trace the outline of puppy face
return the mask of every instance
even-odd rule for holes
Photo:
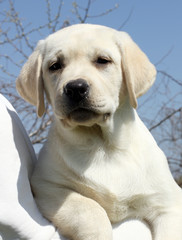
[[[154,67],[145,55],[126,33],[117,31],[103,26],[86,24],[72,26],[59,31],[51,35],[46,39],[39,42],[37,47],[24,66],[17,80],[17,88],[22,97],[31,103],[37,106],[38,114],[40,117],[44,112],[44,92],[46,92],[47,97],[52,106],[56,117],[63,123],[68,126],[82,125],[89,126],[96,124],[104,124],[107,120],[111,118],[122,102],[126,95],[128,95],[132,107],[136,108],[137,104],[136,98],[146,92],[154,81],[156,72]]]
[[[43,78],[45,89],[52,105],[56,116],[61,120],[69,124],[89,125],[96,123],[101,123],[104,121],[115,112],[119,105],[119,99],[122,82],[121,56],[116,43],[114,45],[114,36],[110,33],[108,37],[108,31],[101,31],[93,28],[88,31],[83,31],[75,29],[72,31],[67,31],[65,30],[60,34],[50,36],[47,40],[46,47],[44,51],[44,58],[42,66]]]

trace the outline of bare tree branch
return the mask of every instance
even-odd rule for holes
[[[150,130],[151,131],[156,128],[158,127],[163,123],[170,118],[175,114],[178,112],[181,112],[182,111],[182,107],[178,108],[178,109],[173,111],[172,113],[168,115],[156,124],[148,129]]]
[[[168,57],[169,57],[169,56],[172,52],[174,48],[175,47],[171,47],[167,53],[163,56],[162,55],[161,59],[160,59],[155,63],[155,67],[156,66],[160,64]]]
[[[63,4],[63,0],[60,0],[59,5],[58,3],[57,11],[54,15],[52,19],[51,12],[51,5],[50,0],[45,0],[47,5],[47,11],[48,23],[48,27],[51,31],[51,33],[55,32],[57,29],[57,25],[59,24],[59,20],[61,16],[61,12]]]
[[[85,23],[85,21],[86,21],[88,17],[88,13],[90,9],[91,4],[91,0],[88,0],[87,5],[87,7],[85,8],[80,7],[77,3],[76,1],[72,3],[72,4],[74,8],[73,13],[77,14],[76,15],[76,16],[80,22],[81,23]],[[82,17],[79,11],[80,9],[83,10],[84,10],[84,16]]]
[[[179,85],[182,86],[182,81],[177,80],[169,74],[162,70],[158,70],[157,72],[162,74],[167,77],[174,82]]]
[[[132,8],[129,13],[127,17],[123,23],[122,23],[118,29],[119,30],[123,29],[127,23],[128,23],[132,16],[134,8]]]
[[[117,4],[116,3],[114,7],[107,10],[103,12],[96,15],[88,15],[88,18],[95,18],[102,17],[109,14],[110,13],[116,10],[117,8],[118,10],[119,5]]]

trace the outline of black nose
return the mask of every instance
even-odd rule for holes
[[[76,79],[78,80],[73,80],[67,83],[65,87],[64,88],[64,92],[69,99],[72,100],[79,102],[87,97],[89,93],[89,86],[87,82],[85,80],[81,79]]]

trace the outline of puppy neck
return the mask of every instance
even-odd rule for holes
[[[122,146],[129,142],[132,137],[132,134],[134,130],[135,124],[136,113],[134,109],[130,105],[128,101],[125,101],[116,111],[116,112],[107,119],[104,123],[100,123],[89,126],[82,126],[68,127],[61,123],[59,119],[55,119],[55,123],[53,127],[56,128],[56,132],[58,132],[61,139],[65,142],[65,141],[74,144],[72,145],[77,145],[88,146],[88,141],[91,145],[96,141],[103,145],[112,146]]]
[[[111,118],[105,125],[101,126],[102,135],[105,142],[106,141],[107,141],[109,145],[117,146],[121,146],[121,142],[127,142],[132,138],[132,134],[134,130],[136,127],[136,117],[137,113],[136,113],[135,109],[132,108],[129,102],[130,101],[125,101],[116,111]]]

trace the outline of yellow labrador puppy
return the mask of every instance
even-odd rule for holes
[[[47,141],[41,151],[32,179],[33,190],[39,207],[44,216],[54,223],[62,234],[74,240],[112,240],[112,223],[119,223],[126,219],[133,218],[145,220],[151,227],[154,240],[182,240],[182,192],[173,179],[169,170],[166,158],[149,132],[139,118],[135,110],[137,106],[137,98],[148,90],[155,80],[156,70],[146,56],[125,32],[120,32],[103,26],[84,24],[69,27],[54,33],[38,43],[36,48],[24,66],[17,80],[17,88],[21,96],[30,103],[37,106],[38,115],[42,116],[44,112],[44,93],[52,106],[55,118],[49,133]]]

